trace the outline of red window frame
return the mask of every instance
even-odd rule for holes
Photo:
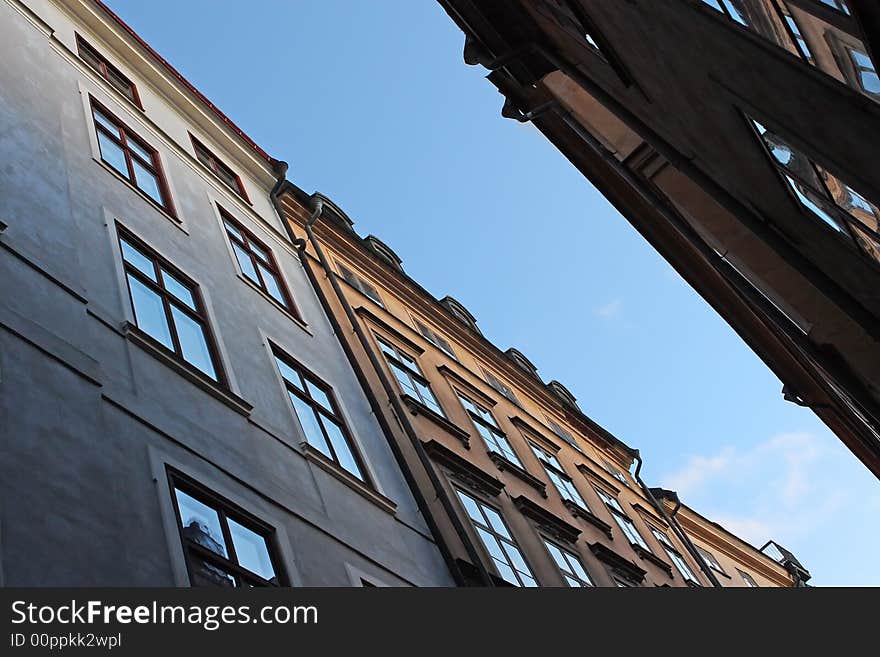
[[[189,135],[193,146],[196,157],[200,162],[206,166],[223,182],[240,196],[249,204],[251,203],[240,176],[236,173],[216,156],[212,151],[190,133]],[[226,178],[233,180],[234,184],[229,183]]]
[[[259,280],[253,280],[246,274],[242,272],[249,281],[260,288],[272,301],[283,306],[285,310],[301,320],[301,317],[286,284],[272,250],[256,237],[226,210],[218,204],[218,209],[224,224],[224,230],[230,242],[238,246],[251,258],[252,266]],[[284,302],[278,300],[270,293],[258,264],[275,276]],[[239,236],[228,229],[227,223],[232,225],[238,231]],[[267,258],[263,258],[258,251],[266,252]]]
[[[143,111],[144,108],[136,85],[104,57],[101,53],[78,34],[75,35],[78,53],[81,59],[97,72],[111,85],[132,101]],[[113,80],[128,86],[128,93]]]
[[[176,219],[176,213],[171,198],[170,192],[157,150],[140,137],[105,106],[90,96],[90,105],[96,136],[103,135],[116,144],[123,152],[126,164],[127,174],[120,173],[105,157],[98,144],[101,160],[116,173],[122,177],[153,203]],[[159,202],[138,186],[133,164],[133,159],[156,177],[160,195],[163,199]],[[118,130],[115,135],[102,124],[95,116],[96,112],[100,114]],[[133,143],[139,148],[149,154],[150,160],[146,160],[137,153],[132,151],[129,142]]]

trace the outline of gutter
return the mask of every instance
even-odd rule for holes
[[[353,370],[411,491],[419,509],[457,586],[467,586],[467,581],[444,537],[410,466],[393,436],[393,432],[386,418],[380,401],[375,394],[360,363],[347,339],[343,339],[343,331],[330,302],[318,280],[306,252],[307,242],[296,236],[280,204],[280,194],[289,183],[285,178],[288,167],[286,162],[272,161],[278,177],[270,193],[270,199],[292,242],[297,249],[300,260],[312,286]],[[401,403],[370,345],[354,312],[345,296],[320,244],[314,236],[313,227],[322,216],[324,202],[312,195],[312,212],[305,226],[307,235],[350,325],[360,342],[393,407],[396,416],[410,440],[422,466],[428,475],[435,493],[485,586],[494,587],[495,582],[484,566],[477,550],[466,531]]]

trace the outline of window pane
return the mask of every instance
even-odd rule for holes
[[[509,543],[503,543],[504,549],[510,560],[516,569],[521,572],[527,574],[531,572],[520,551],[517,547]]]
[[[584,584],[577,580],[567,575],[566,574],[565,579],[568,585],[573,588],[584,587]]]
[[[169,349],[174,350],[173,343],[161,297],[152,290],[128,273],[127,277],[131,294],[136,323],[137,327]]]
[[[520,586],[515,573],[505,561],[500,561],[496,559],[493,559],[494,564],[498,570],[501,577],[506,581],[516,586]]]
[[[283,378],[288,382],[292,384],[298,389],[302,389],[302,387],[298,373],[285,362],[281,359],[276,357],[275,359]]]
[[[285,305],[284,296],[278,283],[276,276],[262,265],[258,263],[258,266],[268,293],[277,301],[283,305]]]
[[[260,246],[252,239],[250,242],[250,247],[254,254],[259,258],[265,262],[271,262],[269,254],[265,249]]]
[[[102,160],[128,179],[129,174],[123,149],[107,137],[100,129],[97,133]]]
[[[312,399],[319,403],[324,408],[333,413],[333,407],[329,398],[325,392],[306,378],[306,387],[308,392]]]
[[[327,444],[314,412],[311,407],[302,400],[296,394],[288,393],[308,443],[319,450],[327,456],[332,459],[332,453]]]
[[[163,283],[165,288],[178,299],[183,302],[193,310],[196,310],[196,305],[190,288],[175,277],[163,268],[162,273]]]
[[[186,361],[212,378],[216,379],[216,374],[202,325],[192,319],[172,304],[172,314],[183,357]]]
[[[481,505],[493,529],[499,534],[510,539],[511,537],[500,515],[493,509]]]
[[[127,80],[113,70],[108,67],[108,81],[118,90],[133,101],[135,98],[132,86]]]
[[[119,136],[119,129],[113,121],[99,110],[97,108],[92,112],[96,122],[108,129],[110,133]],[[99,64],[98,66],[95,68],[99,68]]]
[[[227,519],[233,544],[239,565],[267,580],[272,580],[275,575],[265,538],[231,519]]]
[[[785,177],[800,202],[830,226],[836,230],[841,231],[840,227],[833,217],[824,208],[822,203],[812,200],[817,197],[810,189],[802,185],[788,176]]]
[[[324,417],[323,422],[329,438],[337,457],[340,466],[360,479],[364,479],[363,475],[359,467],[349,444],[338,425],[328,418]]]
[[[155,269],[152,261],[125,240],[120,240],[123,257],[126,261],[152,280],[156,283]]]
[[[498,541],[492,534],[480,528],[476,528],[484,545],[491,556],[496,559],[507,562],[507,558]]]
[[[228,232],[232,234],[236,238],[243,243],[245,241],[243,236],[239,229],[228,221],[224,221],[224,224]]]
[[[180,516],[182,535],[186,538],[224,557],[228,556],[221,527],[219,515],[216,510],[197,500],[183,491],[175,489]]]
[[[472,519],[481,524],[485,522],[477,504],[474,500],[467,495],[459,491],[458,494],[468,514]]]
[[[412,384],[411,380],[406,372],[396,365],[392,364],[393,369],[396,377],[404,392],[411,395],[417,399],[421,399],[418,392]]]
[[[243,274],[259,285],[259,278],[253,265],[253,262],[249,254],[236,243],[233,241],[232,246],[238,262]]]
[[[161,205],[164,204],[158,179],[154,174],[141,165],[137,159],[132,158],[132,163],[135,174],[137,187],[144,192],[154,200]]]
[[[128,136],[127,137],[126,142],[130,150],[136,155],[143,159],[146,163],[151,164],[153,163],[153,157],[151,152],[142,146],[135,140]]]

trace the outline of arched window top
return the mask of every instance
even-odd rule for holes
[[[332,218],[353,232],[354,221],[333,201],[319,192],[314,192],[311,198],[312,202],[319,200],[323,203],[323,216]]]
[[[555,393],[563,402],[577,410],[580,410],[577,404],[577,400],[574,396],[564,385],[557,381],[554,380],[547,384],[547,387]]]
[[[473,330],[479,333],[475,318],[471,314],[462,304],[450,296],[447,296],[440,301],[457,319]]]
[[[376,254],[395,269],[402,272],[402,261],[390,247],[374,235],[369,235],[363,240],[372,250]]]
[[[509,348],[505,353],[516,365],[528,373],[536,377],[538,376],[536,366],[521,352],[514,348]]]

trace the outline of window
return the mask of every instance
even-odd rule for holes
[[[510,401],[518,406],[521,404],[512,389],[484,368],[481,368],[485,377],[487,382],[498,392]]]
[[[853,48],[847,48],[850,57],[855,70],[858,82],[862,91],[873,96],[880,96],[880,77],[869,55],[859,49]]]
[[[243,275],[284,308],[296,313],[271,251],[224,210],[219,208],[226,232],[236,259]]]
[[[628,481],[624,473],[614,466],[606,459],[602,459],[604,469],[616,479],[628,487],[629,485]]]
[[[456,359],[455,353],[449,343],[445,339],[423,323],[416,319],[415,322],[416,326],[421,334],[429,341],[454,359]]]
[[[385,307],[376,289],[370,284],[341,264],[337,263],[340,273],[345,281],[361,293],[369,298],[382,308]]]
[[[459,498],[473,524],[499,575],[509,583],[523,587],[536,587],[537,583],[517,544],[510,533],[505,522],[497,511],[460,490],[456,490]]]
[[[808,156],[756,121],[750,119],[773,162],[802,206],[841,234],[858,244],[868,257],[880,260],[880,234],[878,228],[880,209],[851,187],[811,160]]]
[[[197,285],[132,236],[120,229],[119,240],[130,298],[135,318],[135,324],[139,330],[178,358],[216,381],[224,383],[223,375],[212,340],[203,303]]]
[[[729,18],[744,26],[748,27],[749,23],[748,16],[745,9],[742,5],[741,0],[701,0],[707,5],[722,13]]]
[[[273,346],[275,360],[284,381],[289,398],[308,444],[340,467],[366,483],[365,470],[357,452],[353,445],[347,428],[343,420],[331,388],[306,371],[287,356]]]
[[[565,472],[556,455],[530,441],[529,445],[555,487],[563,499],[569,501],[586,510],[590,511],[589,507],[580,494],[574,485],[571,479]]]
[[[698,584],[700,583],[686,562],[681,554],[675,547],[666,533],[652,527],[651,530],[656,539],[659,541],[670,560],[671,560],[683,578],[688,581]]]
[[[552,431],[559,437],[580,452],[583,453],[583,451],[577,444],[572,434],[551,418],[547,417],[547,421]]]
[[[81,36],[76,34],[76,42],[79,56],[113,87],[142,109],[143,107],[136,86],[124,75],[93,47],[83,40]]]
[[[845,0],[820,0],[820,2],[849,16],[850,14],[850,10]]]
[[[753,588],[757,588],[759,587],[757,583],[752,576],[738,569],[737,571],[741,577],[746,587]]]
[[[580,558],[575,554],[545,539],[543,540],[551,556],[564,577],[568,586],[575,588],[580,587],[594,587],[594,583],[584,568]]]
[[[468,412],[475,427],[490,451],[494,451],[502,456],[508,461],[524,469],[519,459],[504,433],[500,428],[491,412],[474,403],[459,393],[459,398],[466,411]]]
[[[631,544],[639,546],[644,549],[650,551],[646,543],[636,528],[633,522],[625,513],[616,498],[607,493],[601,489],[597,489],[598,494],[608,508],[617,524]]]
[[[722,574],[726,575],[723,569],[713,554],[697,546],[696,548],[699,553],[709,567],[718,572]]]
[[[234,191],[246,201],[250,202],[240,177],[221,161],[205,146],[190,134],[191,141],[197,158],[200,162],[206,166],[225,184]]]
[[[811,50],[797,22],[788,6],[784,0],[779,0],[777,4],[799,54],[809,63],[816,64]]]
[[[430,384],[421,371],[415,359],[382,339],[377,337],[378,342],[388,363],[404,393],[412,397],[439,415],[445,417],[445,413],[440,406],[430,388]]]
[[[92,111],[100,153],[101,160],[169,213],[174,214],[162,172],[157,151],[138,137],[127,127],[92,99]]]
[[[279,586],[279,571],[271,539],[274,530],[248,517],[230,504],[196,486],[170,475],[174,506],[183,544],[190,581],[193,586],[234,587],[252,587]]]

